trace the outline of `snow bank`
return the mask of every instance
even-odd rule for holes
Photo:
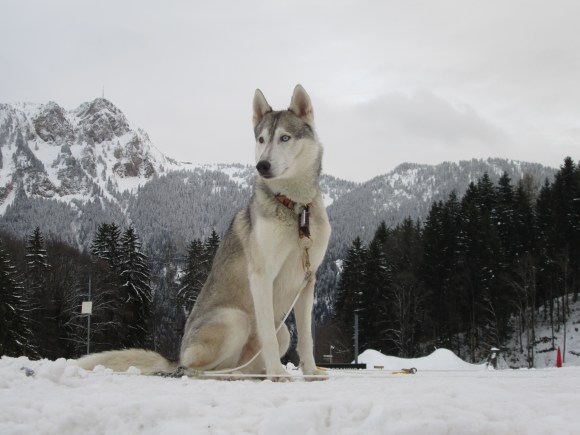
[[[451,351],[446,349],[438,349],[428,356],[417,358],[405,359],[391,356],[387,356],[375,350],[369,349],[360,354],[358,359],[359,363],[367,363],[367,369],[372,369],[376,367],[381,367],[385,370],[400,370],[403,368],[409,368],[413,367],[419,370],[482,370],[486,368],[485,364],[471,364],[464,361],[457,356]]]

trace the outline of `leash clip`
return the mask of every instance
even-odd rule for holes
[[[299,216],[299,235],[300,239],[305,237],[310,238],[309,217],[310,212],[309,211],[309,207],[307,204],[302,210]]]

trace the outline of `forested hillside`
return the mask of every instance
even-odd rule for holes
[[[528,365],[534,364],[533,350],[538,343],[534,332],[538,324],[537,309],[541,307],[544,321],[548,321],[554,331],[564,327],[570,314],[569,301],[577,301],[580,290],[580,168],[568,157],[553,180],[546,180],[538,194],[529,175],[515,183],[505,172],[495,184],[486,173],[475,183],[470,183],[462,196],[452,192],[447,198],[433,203],[424,222],[408,218],[395,226],[379,225],[370,243],[354,238],[342,265],[333,319],[343,333],[332,337],[347,359],[352,358],[353,321],[356,313],[359,323],[359,342],[362,348],[380,349],[384,353],[409,357],[423,354],[436,347],[444,347],[471,361],[480,361],[492,346],[501,347],[513,336],[526,337],[527,343],[518,343],[528,354]]]
[[[320,281],[317,303],[317,316],[323,320],[328,312],[328,307],[335,303],[336,280],[339,270],[339,262],[344,259],[349,246],[356,237],[360,237],[362,243],[367,244],[371,241],[378,226],[383,222],[389,228],[393,228],[407,218],[424,221],[430,209],[432,203],[444,200],[453,192],[460,197],[468,188],[469,184],[486,174],[492,182],[497,182],[502,174],[506,173],[515,184],[525,176],[530,187],[535,196],[546,179],[552,180],[555,170],[538,164],[501,159],[473,160],[468,161],[446,162],[436,165],[402,164],[389,173],[360,184],[329,206],[328,210],[333,232],[326,257],[318,276]]]

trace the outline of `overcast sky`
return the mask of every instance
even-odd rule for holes
[[[313,100],[319,136],[325,147],[324,172],[359,182],[387,172],[402,162],[435,163],[473,158],[502,157],[559,166],[567,155],[580,159],[580,1],[447,0],[406,0],[244,1],[0,0],[0,102],[26,101],[40,103],[53,100],[68,110],[100,96],[104,85],[105,97],[119,107],[131,121],[146,130],[154,144],[167,155],[182,161],[254,163],[251,104],[255,88],[260,88],[274,109],[287,108],[294,85],[301,82]]]

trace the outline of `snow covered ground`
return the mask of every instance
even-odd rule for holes
[[[448,351],[439,350],[430,356],[413,360],[395,360],[367,350],[361,357],[377,365],[384,365],[384,370],[370,370],[362,374],[335,371],[327,381],[274,383],[269,381],[229,381],[161,378],[126,374],[114,374],[104,369],[88,372],[76,367],[72,361],[30,361],[25,358],[3,357],[0,361],[0,434],[225,434],[559,434],[580,434],[580,367],[549,368],[538,370],[507,370],[495,371],[465,363]],[[393,375],[390,370],[410,366],[420,369],[416,375]],[[34,370],[34,374],[28,377],[22,367]]]
[[[538,309],[536,314],[537,326],[535,332],[535,338],[536,342],[534,354],[534,367],[538,368],[551,367],[555,366],[556,354],[552,349],[552,336],[554,348],[561,347],[562,355],[565,365],[571,365],[580,366],[580,300],[574,302],[572,294],[570,294],[569,301],[569,317],[565,327],[566,331],[566,343],[564,343],[564,327],[557,327],[552,331],[549,320],[549,316],[544,311],[544,307]],[[511,350],[504,356],[510,366],[523,367],[527,367],[527,359],[526,345],[527,337],[525,331],[520,338],[517,333],[514,333],[511,339],[503,347]],[[555,304],[561,304],[563,299],[559,298],[554,301]],[[517,351],[520,347],[520,343],[523,343],[521,351]]]

